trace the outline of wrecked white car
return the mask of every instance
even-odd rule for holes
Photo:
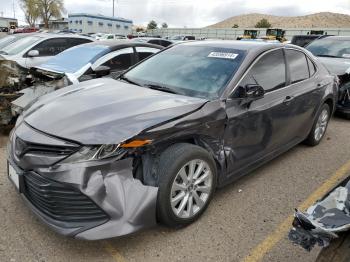
[[[296,210],[295,217],[293,223],[293,227],[289,234],[289,238],[292,242],[301,246],[305,249],[309,251],[316,245],[324,247],[318,257],[316,261],[339,262],[346,262],[350,261],[350,177],[349,177],[322,199],[307,209],[306,213]]]
[[[21,37],[9,38],[16,41],[8,42],[0,51],[0,125],[7,125],[14,121],[11,112],[11,102],[19,96],[18,91],[30,85],[32,80],[28,77],[28,69],[47,61],[49,59],[65,50],[74,46],[86,43],[93,41],[86,37],[72,35],[35,33],[37,34],[31,34]]]
[[[25,107],[38,98],[43,95],[69,85],[105,76],[115,78],[128,68],[151,55],[159,51],[164,47],[145,43],[137,43],[124,40],[101,41],[77,46],[67,50],[52,58],[45,63],[31,69],[31,74],[33,85],[20,91],[19,98],[12,102],[12,114],[15,116],[21,113]]]

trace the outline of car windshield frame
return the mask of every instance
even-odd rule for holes
[[[158,86],[157,89],[166,92],[172,91],[178,94],[211,100],[218,99],[227,87],[233,78],[246,57],[247,51],[243,49],[237,49],[229,47],[212,46],[208,45],[180,44],[167,49],[145,60],[141,63],[124,73],[123,78],[147,88]]]
[[[24,51],[25,50],[29,49],[32,45],[40,43],[44,38],[40,36],[29,36],[21,38],[20,39],[1,49],[1,52],[7,55],[16,55]]]
[[[350,59],[350,40],[348,39],[340,39],[324,38],[322,39],[313,41],[305,47],[308,51],[310,51],[313,55],[321,57],[326,57],[337,58]],[[349,52],[341,54],[341,51],[345,48],[349,50]]]
[[[63,73],[68,73],[73,74],[81,70],[84,66],[88,64],[92,64],[96,61],[101,57],[110,52],[112,50],[108,46],[100,44],[95,45],[87,44],[83,44],[70,48],[51,58],[46,62],[37,68],[43,69],[47,71],[51,71]]]

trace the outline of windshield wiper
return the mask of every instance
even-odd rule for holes
[[[323,54],[319,54],[321,55],[316,55],[320,57],[324,57],[337,58],[342,58],[342,57],[331,55]]]
[[[152,84],[146,84],[148,85],[144,85],[144,86],[149,88],[152,89],[166,92],[176,94],[182,94],[170,88],[163,86]]]
[[[123,80],[131,84],[138,85],[136,86],[140,86],[142,85],[136,82],[131,80],[123,75],[122,75],[118,78],[121,80]]]

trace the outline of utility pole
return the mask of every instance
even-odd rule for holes
[[[114,14],[115,6],[115,0],[113,0],[113,18],[115,14],[115,12]]]
[[[13,0],[13,10],[14,18],[16,18],[15,11],[15,1]]]

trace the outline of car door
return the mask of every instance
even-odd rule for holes
[[[99,59],[92,65],[92,69],[94,70],[99,66],[108,66],[111,70],[111,77],[113,78],[117,78],[120,74],[122,72],[126,70],[133,65],[137,61],[135,56],[134,49],[131,47],[127,47],[129,48],[124,48],[107,54]]]
[[[315,73],[315,66],[311,60],[304,53],[299,50],[288,48],[286,48],[285,51],[288,70],[288,81],[290,86],[292,101],[291,100],[290,123],[290,127],[287,131],[296,138],[302,139],[306,137],[312,126],[314,116],[321,103],[323,94],[322,90],[322,86],[327,85],[320,80],[319,81]]]
[[[71,47],[71,43],[70,43],[68,38],[64,38],[60,37],[62,38],[52,38],[45,40],[33,47],[27,52],[25,56],[26,58],[26,67],[28,68],[32,67],[37,66],[45,62],[50,58],[67,49]],[[30,50],[37,50],[39,53],[39,55],[35,57],[29,57],[28,54]]]
[[[139,62],[156,53],[160,51],[160,49],[153,48],[149,47],[136,47],[136,54],[137,62]]]
[[[287,69],[284,55],[283,48],[279,48],[265,53],[256,60],[241,79],[231,97],[226,101],[227,123],[224,137],[227,160],[228,176],[233,175],[250,166],[262,161],[292,143],[292,138],[289,134],[288,130],[290,127],[290,115],[291,105],[289,101],[290,97],[290,90],[287,86]],[[238,91],[247,85],[255,85],[257,84],[264,88],[265,92],[264,97],[247,103],[244,98],[239,98]]]

